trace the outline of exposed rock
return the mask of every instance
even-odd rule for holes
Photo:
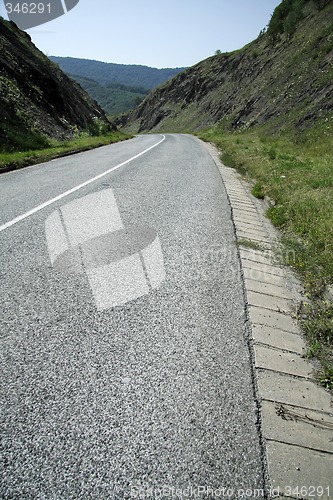
[[[307,128],[317,121],[331,120],[333,108],[333,1],[320,11],[310,4],[305,18],[300,23],[292,38],[285,35],[274,45],[266,33],[241,50],[212,57],[183,72],[151,93],[136,110],[122,117],[119,123],[132,131],[191,131],[210,126],[222,120],[231,128],[238,129],[249,128],[269,122],[272,131],[284,129],[287,123],[291,127]]]

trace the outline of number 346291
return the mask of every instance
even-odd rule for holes
[[[8,14],[14,13],[21,14],[42,14],[46,13],[51,14],[51,4],[35,3],[6,3],[5,6]]]
[[[329,497],[330,491],[330,487],[316,486],[318,487],[313,486],[305,487],[307,486],[297,487],[286,486],[284,493],[288,496],[293,496],[299,498],[319,498],[323,497],[325,498]]]

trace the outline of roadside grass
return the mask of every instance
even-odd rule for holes
[[[260,182],[256,182],[251,191],[252,195],[259,199],[263,199],[265,198],[265,194],[264,193],[262,184]]]
[[[131,136],[117,130],[98,136],[92,136],[87,133],[82,133],[72,140],[63,142],[59,141],[49,140],[45,147],[38,149],[25,151],[5,152],[0,152],[0,173],[22,168],[31,165],[47,161],[56,158],[96,148],[102,146],[129,139]]]
[[[260,251],[264,252],[266,249],[264,246],[259,243],[246,238],[239,238],[238,240],[238,244],[243,247],[249,249]]]
[[[327,299],[326,290],[333,285],[333,127],[332,123],[327,121],[306,132],[287,132],[278,136],[269,133],[268,129],[260,128],[253,131],[229,132],[217,126],[197,134],[200,138],[216,144],[222,152],[221,159],[227,165],[235,168],[253,184],[252,193],[259,198],[266,198],[270,204],[267,215],[275,226],[281,229],[284,236],[282,242],[285,249],[285,262],[301,276],[310,305],[302,308],[299,320],[309,342],[308,356],[315,356],[320,360],[322,368],[318,376],[320,382],[328,388],[333,389],[333,305],[331,296]]]

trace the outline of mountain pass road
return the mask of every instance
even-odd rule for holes
[[[189,135],[140,135],[130,140],[5,174],[0,176],[0,268],[1,288],[0,349],[1,419],[0,498],[17,499],[221,498],[241,498],[242,491],[264,489],[264,466],[248,337],[243,284],[230,208],[221,178],[213,159],[199,140]]]

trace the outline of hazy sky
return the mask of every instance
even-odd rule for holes
[[[58,19],[32,29],[29,32],[36,46],[48,55],[69,56],[125,64],[139,64],[161,68],[190,66],[212,55],[218,48],[223,52],[238,49],[254,39],[262,28],[269,22],[272,12],[282,0],[167,0],[163,2],[158,0],[81,0],[76,7]],[[4,5],[1,0],[0,15],[6,17]]]

